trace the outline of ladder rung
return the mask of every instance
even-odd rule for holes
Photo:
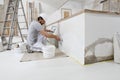
[[[14,43],[10,43],[7,45],[12,45]]]
[[[11,8],[9,7],[14,7],[14,5],[10,5],[7,7]]]
[[[10,35],[7,34],[5,34],[1,36],[7,37]]]
[[[11,12],[13,11],[9,12],[6,13],[9,14],[18,13],[15,11]]]
[[[6,22],[13,21],[10,19],[8,20],[4,21]]]
[[[13,14],[13,12],[7,12],[7,14]]]
[[[25,16],[23,15],[17,15],[20,16]]]
[[[26,23],[24,22],[17,22],[20,23]]]
[[[10,29],[10,27],[4,27],[4,29]]]
[[[22,9],[22,7],[21,7],[17,9]]]
[[[6,27],[8,28],[4,27],[4,29],[16,29],[14,28]]]
[[[16,0],[12,0],[9,2],[14,2]]]
[[[21,30],[24,29],[28,29],[26,28],[20,28]]]
[[[17,44],[15,43],[9,43],[8,45]]]
[[[12,43],[12,44],[21,43],[23,41],[20,41],[16,42]]]

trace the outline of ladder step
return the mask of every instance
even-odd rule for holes
[[[13,20],[11,19],[7,20],[4,22],[8,22]]]
[[[11,14],[16,13],[18,12],[14,11],[9,12],[8,10],[7,14]]]
[[[11,0],[11,2],[14,2],[16,0]]]
[[[19,8],[17,9],[24,9],[21,7]]]
[[[14,8],[16,6],[10,5],[12,6],[8,6],[8,8]]]
[[[11,1],[9,2],[13,2],[15,1]]]
[[[10,8],[13,7],[14,8],[16,6],[12,5],[7,6]]]
[[[17,22],[20,23],[26,23],[24,22]]]
[[[4,29],[10,29],[10,27],[4,27]]]
[[[28,29],[26,28],[20,28],[21,30],[24,29]]]
[[[12,45],[14,43],[10,43],[7,45]]]
[[[6,29],[14,29],[16,28],[4,27],[4,31]]]
[[[13,12],[7,12],[7,14],[13,14]]]
[[[5,34],[1,36],[7,37],[10,35],[7,34]]]
[[[17,15],[20,16],[26,16],[24,15]]]

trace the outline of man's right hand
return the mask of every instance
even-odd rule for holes
[[[60,41],[60,37],[58,36],[57,36],[54,38],[58,41]]]
[[[46,37],[49,38],[53,38],[57,40],[58,41],[60,41],[60,37],[56,35],[47,33],[45,30],[41,30],[40,33],[41,34]]]

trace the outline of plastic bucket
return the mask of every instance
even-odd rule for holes
[[[14,53],[22,53],[21,49],[19,48],[14,48]]]
[[[24,53],[26,50],[26,43],[22,42],[24,43],[19,43],[19,46],[22,53]]]
[[[46,45],[48,46],[44,46],[43,49],[43,58],[53,58],[55,55],[55,49],[56,49],[54,45]]]

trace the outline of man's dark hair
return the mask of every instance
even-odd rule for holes
[[[38,17],[38,22],[41,18],[41,20],[45,20],[41,17],[42,16]]]

